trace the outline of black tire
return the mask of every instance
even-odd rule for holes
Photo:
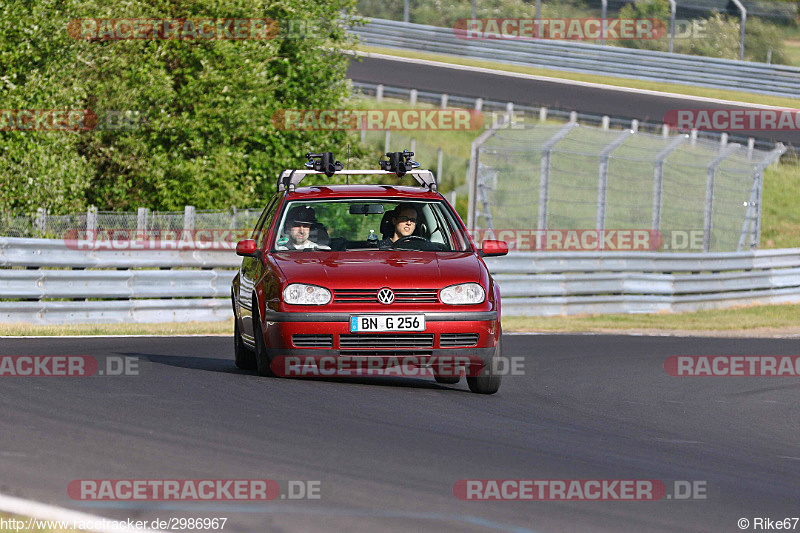
[[[502,331],[501,329],[495,351],[488,365],[484,367],[479,375],[472,377],[468,376],[467,381],[470,391],[479,394],[494,394],[499,390],[501,382],[502,376],[493,374],[493,363],[502,356]]]
[[[437,383],[443,384],[452,385],[456,384],[460,382],[460,376],[441,376],[434,374],[434,377]]]
[[[247,348],[242,339],[238,321],[235,317],[234,340],[234,346],[235,364],[237,368],[245,370],[256,370],[256,361],[255,354]]]
[[[270,366],[271,361],[264,341],[264,337],[258,312],[258,305],[257,300],[254,296],[253,301],[254,306],[253,313],[253,329],[255,341],[255,354],[256,370],[258,375],[264,377],[276,377]]]

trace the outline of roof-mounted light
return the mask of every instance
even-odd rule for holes
[[[326,176],[331,177],[333,176],[335,172],[343,170],[343,163],[336,161],[332,152],[324,152],[322,153],[307,153],[305,157],[309,160],[305,164],[306,168],[312,169],[318,172],[323,172]]]
[[[394,172],[398,177],[402,177],[408,172],[421,165],[417,162],[410,159],[414,156],[414,152],[405,150],[402,152],[387,152],[388,161],[379,160],[380,169],[385,171]]]

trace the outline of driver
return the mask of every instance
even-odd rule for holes
[[[275,250],[295,250],[316,249],[329,250],[330,248],[324,245],[319,245],[309,239],[311,226],[317,222],[314,209],[308,206],[297,206],[290,209],[287,215],[285,229],[289,236],[288,238],[284,237],[278,240]]]
[[[414,233],[419,215],[417,209],[413,204],[407,203],[402,203],[394,209],[395,215],[391,218],[391,222],[394,228],[393,234],[390,238],[384,239],[380,242],[380,247],[388,247],[401,238],[410,236]]]

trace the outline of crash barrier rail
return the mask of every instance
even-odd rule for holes
[[[368,24],[349,28],[350,32],[358,37],[361,43],[370,46],[404,49],[459,56],[496,62],[581,73],[605,75],[668,83],[676,83],[718,89],[725,89],[796,98],[800,84],[800,68],[780,65],[685,55],[662,52],[574,42],[541,40],[468,40],[459,38],[452,29],[380,19],[372,19]]]
[[[48,239],[0,238],[0,322],[50,324],[136,322],[148,323],[228,320],[231,316],[230,284],[242,259],[232,251],[162,249],[158,250],[80,250],[67,245],[65,240]]]
[[[511,316],[527,315],[532,316],[621,313],[677,312],[760,304],[800,303],[800,248],[709,254],[669,254],[630,252],[535,252],[510,254],[503,258],[487,258],[486,262],[501,288],[503,314]]]
[[[547,252],[515,253],[485,260],[500,286],[504,315],[567,315],[587,313],[630,313],[695,310],[761,303],[800,302],[800,248],[732,253],[704,254],[668,254],[632,252]],[[0,323],[58,324],[132,322],[147,323],[226,320],[231,318],[230,283],[241,260],[231,251],[126,250],[122,251],[94,251],[69,249],[62,240],[0,238]]]

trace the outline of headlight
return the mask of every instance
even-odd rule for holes
[[[331,302],[331,294],[329,290],[318,286],[294,283],[287,286],[283,292],[283,299],[285,303],[296,305],[323,305]]]
[[[465,283],[456,285],[448,286],[440,291],[440,297],[442,302],[446,304],[456,305],[475,304],[482,303],[485,298],[485,292],[481,285],[476,283]]]

